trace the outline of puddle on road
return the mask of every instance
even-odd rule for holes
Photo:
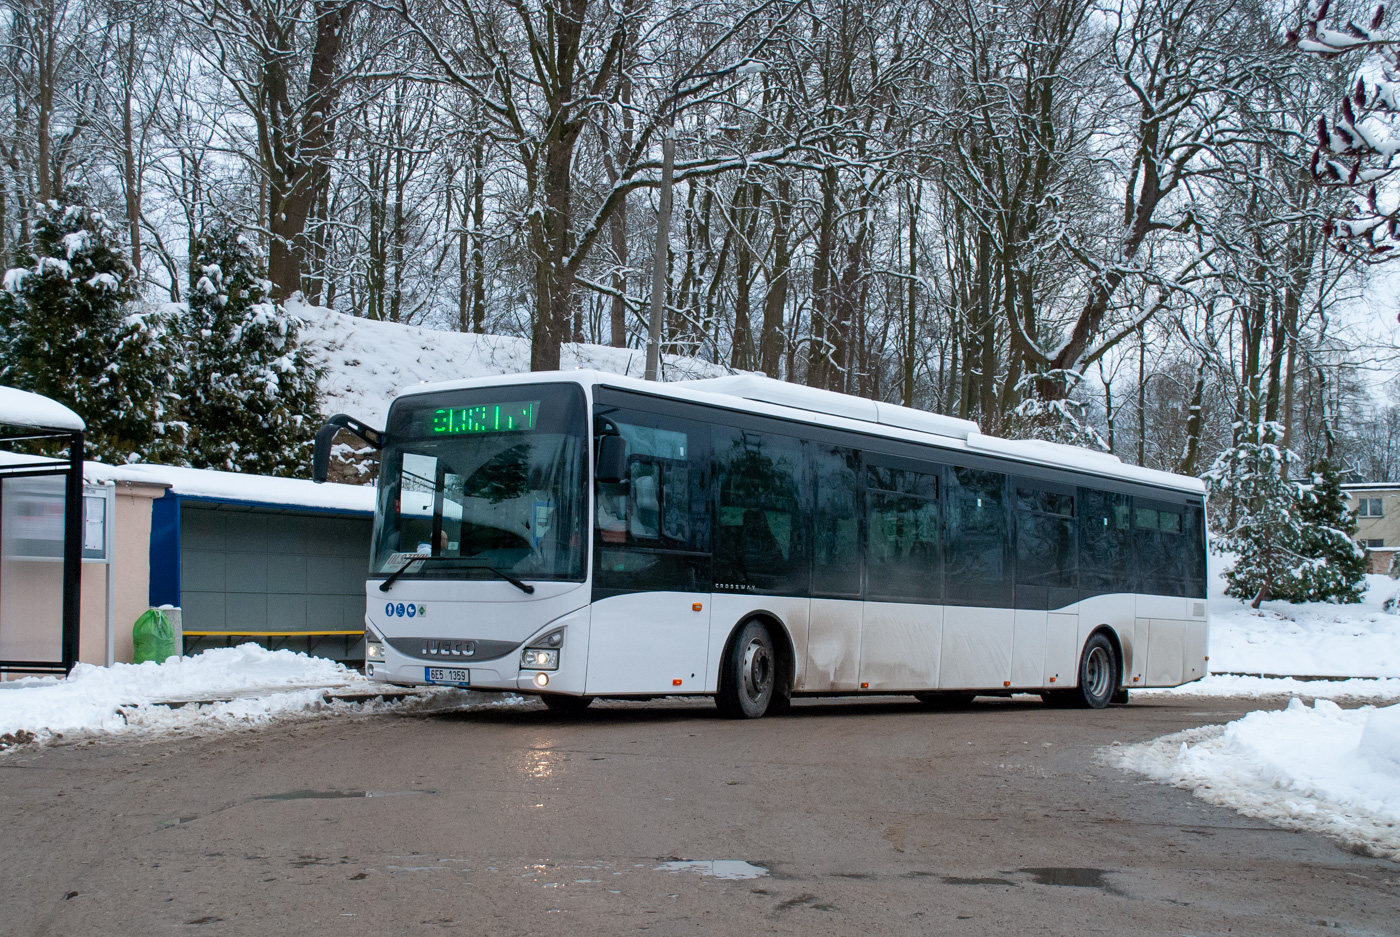
[[[1007,879],[991,877],[970,877],[942,876],[942,882],[946,884],[964,886],[1009,886],[1017,884]]]
[[[1043,868],[1023,868],[1018,871],[1031,875],[1036,883],[1046,885],[1107,889],[1109,883],[1103,879],[1108,870],[1093,868],[1058,867],[1047,867]]]
[[[377,792],[361,790],[300,790],[290,792],[258,796],[252,799],[260,801],[283,801],[337,799],[356,799],[384,797],[428,795],[436,794],[435,790],[415,790],[384,792]]]
[[[693,872],[705,876],[725,880],[748,880],[763,877],[769,874],[768,868],[741,860],[677,860],[664,862],[655,867],[655,871],[682,872]]]

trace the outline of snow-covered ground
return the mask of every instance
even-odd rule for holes
[[[1284,710],[1254,712],[1227,725],[1198,728],[1115,750],[1121,766],[1195,793],[1202,799],[1289,828],[1323,833],[1371,854],[1400,861],[1400,705],[1345,710],[1329,700],[1316,700],[1311,708],[1295,697]]]
[[[1134,695],[1293,697],[1284,710],[1259,710],[1229,724],[1203,727],[1112,751],[1120,766],[1194,792],[1200,799],[1287,827],[1322,833],[1372,854],[1400,860],[1400,705],[1343,710],[1332,700],[1382,702],[1400,700],[1400,618],[1381,608],[1400,585],[1384,576],[1370,575],[1364,602],[1357,604],[1264,602],[1259,610],[1226,596],[1220,574],[1230,559],[1212,556],[1210,677],[1170,690],[1137,691]],[[1301,679],[1297,677],[1339,677],[1348,679]]]
[[[390,402],[401,389],[426,381],[430,382],[529,372],[530,342],[524,338],[443,331],[361,318],[318,307],[290,303],[289,310],[306,322],[303,334],[315,359],[325,368],[323,411],[328,414],[344,412],[381,427]],[[639,377],[644,373],[645,351],[587,344],[563,344],[560,367],[565,370],[583,368]],[[714,377],[731,373],[729,369],[689,357],[665,355],[662,361],[663,379],[674,380]]]
[[[193,657],[172,658],[163,663],[117,664],[109,669],[80,663],[68,677],[36,677],[0,683],[0,749],[17,742],[193,731],[248,727],[292,717],[442,706],[461,706],[475,696],[446,687],[418,692],[405,700],[350,702],[330,697],[373,693],[375,689],[361,675],[331,661],[285,650],[269,651],[252,643],[238,647],[213,649]]]

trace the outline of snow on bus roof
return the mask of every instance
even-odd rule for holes
[[[805,388],[750,373],[730,377],[669,382],[654,382],[581,368],[574,371],[539,372],[419,384],[401,391],[399,397],[448,390],[558,382],[605,386],[732,408],[740,398],[745,410],[814,424],[819,413],[825,425],[936,445],[951,450],[984,453],[1023,462],[1125,480],[1196,494],[1205,494],[1205,484],[1198,478],[1123,463],[1112,454],[1040,440],[1007,440],[981,433],[977,424],[970,421],[818,389]]]
[[[374,511],[375,487],[333,483],[317,484],[308,480],[143,463],[116,466],[90,462],[85,466],[85,476],[94,481],[121,481],[165,484],[177,496],[192,498],[290,508],[342,511],[368,514]]]
[[[85,431],[85,424],[82,418],[70,408],[50,398],[34,393],[7,386],[0,386],[0,424],[74,432]]]

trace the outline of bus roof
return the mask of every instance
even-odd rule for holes
[[[1204,495],[1204,482],[1196,478],[1123,463],[1117,456],[1084,448],[1039,440],[1009,440],[982,433],[976,422],[796,384],[752,374],[672,382],[654,382],[603,372],[582,369],[570,371],[534,372],[419,384],[400,391],[399,397],[457,389],[566,382],[589,386],[602,386],[863,433],[1022,462]]]

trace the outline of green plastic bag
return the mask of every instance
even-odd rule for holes
[[[173,627],[168,617],[159,609],[151,608],[138,618],[133,627],[134,661],[139,664],[148,661],[163,662],[168,658],[179,654],[176,643]]]

